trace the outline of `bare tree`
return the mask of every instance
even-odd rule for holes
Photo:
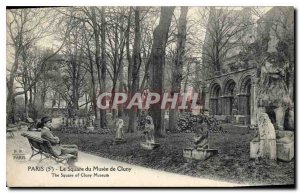
[[[8,69],[7,84],[7,116],[8,122],[15,122],[14,113],[15,115],[15,97],[27,93],[36,83],[36,82],[41,76],[41,72],[45,70],[47,61],[57,54],[62,48],[63,44],[55,51],[47,56],[43,57],[39,63],[39,69],[35,77],[26,88],[21,91],[16,92],[15,88],[15,81],[17,74],[17,72],[20,68],[22,57],[26,51],[37,43],[41,39],[49,35],[49,28],[52,24],[51,19],[49,22],[48,14],[49,12],[42,10],[38,9],[34,10],[30,9],[19,9],[15,10],[7,10],[7,32],[8,36],[7,40],[8,48],[12,50],[12,63],[9,64],[10,69]],[[65,35],[67,34],[70,28],[66,27]]]
[[[131,90],[131,95],[137,93],[139,85],[138,84],[138,74],[139,68],[141,64],[141,41],[140,22],[140,8],[138,7],[136,7],[134,11],[135,31],[133,53],[133,64],[132,71]],[[134,106],[130,109],[129,116],[129,124],[128,128],[129,132],[134,132],[136,127],[136,118],[137,108],[138,107]]]
[[[254,23],[252,22],[250,17],[242,16],[239,11],[233,9],[227,8],[220,8],[210,7],[209,10],[206,9],[199,12],[204,22],[200,23],[206,30],[205,35],[206,33],[205,39],[202,44],[203,62],[209,65],[214,67],[214,71],[221,71],[221,65],[228,59],[227,55],[229,51],[236,47],[240,45],[242,41],[243,35],[242,35],[248,27],[253,25]],[[246,9],[243,14],[247,14]]]
[[[100,93],[105,92],[106,88],[106,73],[107,69],[106,65],[106,44],[105,46],[106,38],[106,30],[105,11],[105,7],[101,7],[101,74],[100,89]],[[100,109],[100,125],[102,128],[106,127],[106,112],[104,109]]]
[[[107,71],[112,81],[112,87],[111,91],[112,95],[111,100],[111,105],[114,100],[118,81],[120,74],[122,68],[123,70],[123,62],[125,47],[125,37],[126,33],[125,28],[125,19],[126,9],[122,8],[111,8],[108,16],[110,21],[108,22],[107,23],[107,44],[108,42],[107,51],[108,60],[107,65]],[[113,117],[115,117],[116,113],[115,109],[114,111],[113,109]],[[120,84],[121,88],[123,83]]]
[[[173,70],[172,81],[172,85],[171,92],[174,93],[180,93],[181,88],[182,74],[184,62],[183,59],[184,59],[185,51],[186,33],[187,17],[188,7],[181,7],[181,13],[179,19],[178,29],[177,40],[177,44],[176,57]],[[176,118],[177,120],[176,114],[178,106],[177,107],[177,104],[175,109],[170,109],[169,118],[169,130],[175,130],[176,128]]]
[[[88,18],[81,17],[77,17],[75,18],[86,22],[92,27],[93,31],[95,50],[94,54],[95,58],[96,67],[97,71],[97,75],[98,81],[100,88],[98,95],[105,92],[106,90],[106,84],[107,62],[106,57],[107,59],[106,52],[106,30],[105,7],[101,7],[101,9],[97,7],[92,7],[88,8],[86,7],[82,7],[84,8],[79,8],[79,11],[83,12],[86,16]],[[99,119],[101,128],[105,128],[106,126],[106,112],[104,109],[100,109],[100,114],[101,115],[97,114],[97,118]],[[98,19],[98,15],[100,15],[100,19]]]
[[[85,32],[83,26],[82,28],[82,23],[78,24],[76,20],[73,20],[74,23],[75,21],[77,25],[76,29],[75,26],[70,33],[66,41],[64,48],[62,52],[64,60],[62,71],[63,73],[62,75],[64,80],[63,82],[65,85],[65,93],[60,93],[66,95],[67,99],[67,107],[69,111],[69,116],[73,117],[74,116],[78,115],[79,107],[79,100],[83,95],[83,89],[86,83],[85,78],[86,80],[87,69],[82,66],[86,64],[84,64],[83,59],[83,46],[85,39],[82,37]]]
[[[150,91],[155,92],[162,93],[163,89],[163,80],[164,75],[163,74],[164,70],[165,58],[165,51],[168,35],[170,25],[172,17],[175,7],[161,7],[161,13],[159,23],[155,29],[153,33],[153,44],[151,54],[151,58],[150,83],[151,87]],[[163,115],[163,111],[156,105],[150,105],[150,113],[153,118],[155,129],[155,136],[159,137],[164,136],[165,132]]]

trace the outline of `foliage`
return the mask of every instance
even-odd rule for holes
[[[179,114],[177,124],[177,132],[195,132],[201,128],[199,127],[207,127],[208,131],[212,133],[224,133],[227,131],[224,131],[218,120],[213,117],[204,115],[193,115],[193,114],[188,112],[184,112],[184,113]]]

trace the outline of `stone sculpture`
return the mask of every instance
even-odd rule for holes
[[[191,148],[191,147],[183,149],[183,155],[186,159],[191,160],[205,160],[214,155],[218,153],[219,152],[215,149],[211,149],[209,148],[208,137],[209,130],[208,129],[208,124],[203,120],[201,124],[200,122],[197,126],[196,131],[194,137],[193,136],[194,142],[193,140],[194,147]]]
[[[152,117],[148,115],[149,116],[146,116],[145,128],[144,132],[146,143],[154,143],[154,126],[153,122]]]
[[[115,138],[118,139],[124,139],[124,129],[123,131],[124,122],[121,118],[117,118],[115,123],[116,129],[116,134]]]
[[[276,152],[276,136],[275,129],[269,118],[269,116],[265,113],[259,113],[258,116],[258,129],[257,136],[251,141],[250,146],[250,157],[253,158],[266,158],[271,160],[275,160],[277,159]]]
[[[288,94],[288,90],[287,86],[285,82],[285,64],[280,56],[278,52],[273,52],[271,53],[267,53],[265,59],[266,57],[265,61],[260,69],[260,79],[258,93],[258,109],[261,112],[265,113],[267,108],[273,108],[276,118],[276,127],[280,130],[284,130],[284,119],[286,110],[290,104],[290,99]]]
[[[204,122],[197,128],[194,138],[194,145],[195,149],[209,149],[208,138],[208,127],[206,123]]]
[[[141,147],[148,150],[151,150],[160,146],[159,145],[158,143],[155,143],[154,134],[154,125],[152,117],[149,115],[147,115],[145,121],[145,125],[143,133],[146,141],[141,143]]]
[[[112,143],[117,144],[125,143],[126,142],[124,132],[124,123],[123,119],[119,118],[118,117],[115,121],[115,130],[116,130],[114,142]]]

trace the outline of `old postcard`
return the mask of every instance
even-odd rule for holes
[[[287,187],[295,187],[295,141],[294,137],[295,71],[294,7],[239,7],[147,6],[118,7],[106,6],[75,7],[6,7],[6,91],[6,181],[8,187],[244,187],[281,185]]]

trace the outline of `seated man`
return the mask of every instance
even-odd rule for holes
[[[61,155],[70,154],[75,156],[77,160],[78,153],[78,149],[77,145],[73,144],[74,145],[61,145],[58,137],[53,135],[51,131],[51,118],[47,117],[43,117],[41,120],[41,128],[42,128],[41,132],[41,136],[42,138],[47,140],[50,141],[51,144],[53,149],[56,154]],[[71,164],[74,160],[70,161]]]

